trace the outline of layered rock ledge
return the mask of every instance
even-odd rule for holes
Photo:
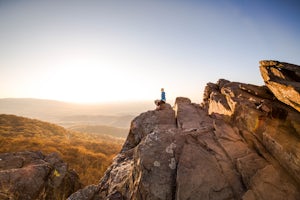
[[[101,199],[118,200],[131,199],[166,200],[170,199],[185,200],[197,200],[201,199],[218,200],[238,199],[249,200],[279,200],[283,199],[294,200],[300,199],[300,113],[295,107],[281,100],[275,92],[267,86],[257,86],[220,79],[217,83],[208,83],[205,89],[202,105],[192,103],[188,98],[181,97],[177,98],[174,107],[168,106],[161,110],[154,110],[143,113],[132,121],[128,137],[122,149],[98,185],[91,185],[75,193],[67,199],[71,200],[90,200]],[[289,74],[299,75],[297,65],[294,71],[291,67]],[[295,102],[293,94],[289,101]],[[282,65],[277,61],[275,65]]]
[[[279,100],[294,108],[300,112],[300,67],[292,64],[275,61],[260,61],[260,68],[261,74],[267,86],[272,92],[276,97]]]

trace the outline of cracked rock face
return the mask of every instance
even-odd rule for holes
[[[222,79],[215,83],[209,83],[205,89],[204,96],[204,101],[202,105],[194,104],[188,99],[183,97],[177,98],[173,110],[170,105],[161,110],[150,111],[143,113],[132,121],[131,128],[127,139],[122,149],[98,185],[89,186],[71,195],[68,199],[93,200],[100,199],[119,200],[124,199],[175,200],[197,200],[201,199],[218,200],[236,199],[251,200],[261,200],[280,199],[298,200],[300,195],[300,113],[290,106],[278,100],[268,87],[232,82]]]
[[[39,152],[20,152],[16,153],[4,153],[0,154],[0,199],[10,199],[23,200],[42,199],[53,200],[66,199],[71,194],[78,190],[81,186],[78,175],[74,172],[68,170],[67,166],[56,154],[52,154],[45,156]]]

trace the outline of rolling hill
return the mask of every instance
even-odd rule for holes
[[[99,134],[85,133],[68,130],[60,126],[39,120],[26,118],[13,115],[0,114],[0,152],[2,153],[6,152],[31,151],[39,150],[46,154],[56,152],[62,157],[64,161],[68,163],[79,175],[81,180],[84,185],[95,184],[102,176],[114,157],[120,150],[124,140],[105,135]]]
[[[152,101],[150,102],[146,101],[134,102],[122,102],[106,103],[84,104],[72,103],[64,102],[53,100],[40,99],[28,98],[0,98],[0,113],[5,114],[10,114],[27,117],[39,119],[56,123],[60,123],[60,121],[66,117],[67,118],[74,116],[98,116],[96,115],[121,117],[129,115],[133,117],[142,112],[148,109],[153,109],[154,105]]]

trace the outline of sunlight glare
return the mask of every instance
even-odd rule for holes
[[[51,75],[51,81],[46,83],[47,96],[43,98],[57,99],[70,102],[83,103],[87,103],[102,102],[131,100],[136,99],[136,91],[142,91],[143,91],[141,84],[135,84],[138,79],[134,80],[128,80],[129,73],[134,73],[113,66],[107,67],[98,67],[106,65],[102,64],[92,65],[86,67],[79,64],[70,62],[69,64],[64,63],[65,67],[61,67]],[[140,92],[140,96],[144,97],[147,92],[146,90],[143,94]]]

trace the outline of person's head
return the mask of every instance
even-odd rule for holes
[[[161,88],[161,92],[164,92],[164,88]]]

